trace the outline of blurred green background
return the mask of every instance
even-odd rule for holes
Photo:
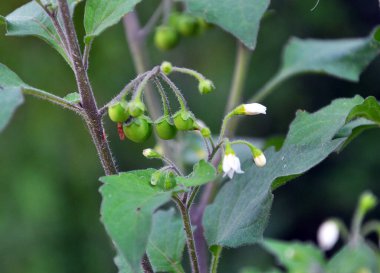
[[[117,272],[112,261],[114,252],[99,220],[100,195],[98,178],[103,174],[94,149],[84,125],[77,116],[42,101],[27,97],[25,103],[17,112],[8,128],[0,135],[0,273],[39,273],[43,272],[98,273]],[[379,148],[380,130],[367,131],[340,154],[332,156],[314,169],[276,192],[270,223],[266,235],[281,239],[314,240],[318,225],[327,217],[340,216],[348,223],[358,196],[364,189],[370,189],[380,197],[380,157]],[[365,37],[380,20],[380,13],[377,0],[360,1],[350,0],[321,0],[314,12],[310,12],[316,1],[284,1],[274,0],[271,7],[276,12],[263,22],[245,90],[245,98],[249,97],[275,73],[279,65],[282,46],[292,36],[322,38]],[[266,137],[285,134],[296,110],[315,111],[337,97],[350,97],[356,94],[380,96],[379,84],[380,62],[380,57],[362,74],[360,83],[350,83],[319,75],[305,76],[288,81],[263,102],[269,108],[266,117],[244,120],[244,126],[238,130],[241,136]],[[168,60],[179,66],[194,68],[213,80],[218,91],[203,97],[199,96],[194,82],[181,76],[178,80],[189,100],[192,110],[215,130],[219,128],[231,80],[235,54],[235,41],[231,36],[214,27],[203,36],[182,41],[179,47],[168,53],[161,53],[153,47],[150,38],[149,47],[153,65]],[[0,31],[0,62],[7,65],[29,84],[62,96],[76,90],[72,72],[60,56],[45,43],[35,38],[5,37],[3,27]],[[94,42],[89,72],[100,106],[112,97],[128,82],[136,76],[121,23],[105,32]],[[115,126],[106,120],[106,125],[115,155],[122,170],[147,167],[149,163],[141,154],[142,149],[153,145],[152,141],[142,146],[119,141]],[[260,249],[252,246],[236,250],[226,250],[223,255],[221,272],[237,272],[243,266],[256,264],[265,268],[272,259]],[[150,16],[158,0],[145,0],[137,9],[144,22]],[[26,2],[19,0],[1,0],[0,14],[5,15]],[[82,2],[75,15],[79,34],[83,35],[82,19],[84,7]],[[372,218],[380,215],[378,209],[372,213]]]

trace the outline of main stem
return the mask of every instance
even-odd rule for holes
[[[191,263],[192,273],[198,273],[200,272],[199,267],[197,253],[195,246],[195,242],[192,229],[191,226],[191,220],[186,206],[177,196],[173,196],[173,199],[180,211],[183,221],[187,244],[189,255]]]
[[[104,133],[104,128],[102,122],[102,118],[99,113],[88,76],[82,60],[82,56],[74,25],[70,13],[68,4],[66,0],[58,0],[59,8],[64,26],[65,36],[67,40],[70,55],[72,59],[74,72],[79,92],[81,96],[82,105],[86,116],[85,119],[92,138],[95,145],[102,165],[106,175],[117,174],[117,169]]]

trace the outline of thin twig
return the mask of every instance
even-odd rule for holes
[[[119,94],[110,101],[100,108],[99,112],[102,116],[103,115],[106,113],[108,107],[116,102],[120,100],[124,97],[128,95],[128,94],[146,75],[149,71],[146,72],[139,75],[125,86]]]
[[[83,64],[86,71],[88,70],[89,64],[89,59],[90,53],[92,46],[93,40],[92,40],[85,44],[85,46],[83,56]]]
[[[163,13],[164,8],[164,4],[165,3],[161,2],[152,15],[148,21],[143,28],[140,29],[138,35],[139,33],[139,36],[144,38],[151,33],[159,20]]]

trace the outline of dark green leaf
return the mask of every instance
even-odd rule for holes
[[[130,12],[134,9],[135,5],[139,3],[142,0],[115,0],[111,1],[107,0],[87,0],[86,4],[85,13],[84,23],[86,32],[86,36],[85,41],[87,43],[97,36],[107,28],[115,24],[126,14]]]
[[[7,29],[7,35],[12,36],[36,36],[40,38],[45,41],[60,53],[69,65],[71,66],[71,62],[65,52],[64,47],[54,26],[51,20],[42,7],[35,1],[31,1],[17,9],[13,12],[2,19],[6,23]],[[76,5],[82,0],[68,0],[72,13]],[[56,0],[54,0],[52,4],[56,7],[57,5]]]
[[[209,163],[204,160],[200,160],[197,164],[194,165],[193,171],[189,176],[185,177],[177,177],[176,179],[178,184],[181,184],[187,187],[195,186],[199,186],[206,183],[213,181],[216,177],[216,171],[214,167]]]
[[[266,249],[274,255],[275,255],[279,262],[290,272],[322,272],[325,265],[324,256],[320,249],[310,243],[292,242],[285,242],[274,240],[265,240],[262,244],[265,249]]]
[[[268,218],[271,202],[271,188],[276,188],[284,184],[291,179],[300,175],[319,163],[346,141],[348,136],[338,138],[334,138],[338,131],[346,124],[346,120],[349,114],[354,107],[363,103],[363,98],[357,96],[351,99],[337,99],[328,106],[315,113],[311,114],[300,110],[292,123],[285,141],[280,151],[276,152],[273,147],[265,151],[267,159],[267,165],[260,169],[248,161],[244,166],[245,174],[236,175],[232,181],[227,183],[218,194],[213,204],[207,207],[203,220],[206,238],[210,246],[215,245],[234,247],[246,244],[250,244],[260,241]]]
[[[116,248],[135,273],[140,270],[140,261],[146,249],[152,224],[152,213],[159,207],[171,199],[171,192],[163,192],[157,187],[151,187],[150,180],[152,174],[155,170],[149,169],[147,170],[142,170],[125,173],[118,175],[103,177],[100,180],[105,183],[100,189],[103,198],[102,202],[101,211],[102,220],[108,233],[115,244]]]
[[[268,7],[271,0],[190,0],[185,0],[189,13],[203,18],[207,21],[215,24],[232,34],[241,41],[249,48],[253,50],[256,46],[256,42],[259,30],[260,22]]]
[[[285,48],[283,55],[282,65],[279,72],[275,78],[274,82],[279,82],[294,75],[308,73],[319,73],[326,74],[350,81],[358,81],[360,75],[365,68],[378,56],[380,48],[380,40],[377,34],[380,30],[380,28],[376,28],[368,37],[352,39],[328,40],[305,39],[293,38],[289,41]]]
[[[380,269],[378,264],[379,258],[375,252],[364,242],[359,242],[356,245],[352,244],[348,244],[343,248],[331,259],[327,265],[326,273],[350,273],[373,272],[380,272]]]
[[[153,226],[148,245],[147,253],[155,272],[170,272],[183,273],[184,271],[181,264],[182,256],[185,245],[185,238],[182,221],[180,217],[175,216],[175,209],[171,209],[167,211],[159,211],[154,214],[153,221]]]

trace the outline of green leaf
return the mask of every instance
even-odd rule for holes
[[[147,253],[155,272],[172,272],[183,273],[184,271],[181,264],[182,256],[185,245],[185,237],[181,218],[176,216],[174,208],[167,211],[159,211],[154,214],[153,219],[153,227],[149,239]]]
[[[332,258],[328,263],[326,273],[350,273],[373,272],[380,272],[380,269],[378,263],[379,258],[377,255],[365,242],[362,241],[357,244],[349,244],[344,247],[335,255]]]
[[[139,3],[142,0],[87,0],[85,9],[84,26],[85,24],[86,35],[85,40],[88,44],[93,38],[97,36],[107,28],[111,26],[116,24],[124,15],[130,12],[134,9],[135,5]]]
[[[328,106],[312,114],[300,110],[292,123],[282,148],[277,153],[273,147],[264,152],[267,159],[267,165],[260,169],[249,161],[243,167],[245,174],[235,175],[234,179],[223,186],[213,203],[207,207],[203,218],[206,239],[210,246],[217,245],[231,247],[237,247],[242,245],[255,243],[261,240],[269,214],[272,199],[271,188],[275,189],[292,179],[302,174],[319,163],[346,141],[348,137],[334,138],[338,131],[346,124],[346,120],[349,114],[354,107],[363,103],[364,99],[359,96],[349,99],[337,99]]]
[[[71,103],[76,104],[81,102],[81,97],[79,93],[77,92],[72,92],[74,93],[70,93],[66,95],[63,99],[64,99]]]
[[[193,166],[193,171],[189,176],[185,177],[177,177],[176,179],[178,184],[181,184],[187,187],[198,186],[199,186],[212,181],[216,178],[216,171],[214,167],[209,163],[204,160],[202,160]]]
[[[150,178],[155,169],[142,170],[134,171],[117,175],[102,177],[100,180],[105,183],[100,189],[102,196],[101,217],[104,224],[109,235],[112,239],[118,251],[133,270],[135,273],[140,270],[140,261],[146,249],[152,224],[152,213],[159,207],[170,200],[171,196],[171,192],[163,192],[157,187],[152,187],[150,183]]]
[[[7,27],[7,36],[36,36],[47,42],[51,46],[59,52],[71,67],[71,61],[65,52],[64,47],[54,26],[50,18],[39,4],[35,1],[31,1],[17,9],[7,16],[2,18]],[[75,7],[82,0],[68,0],[72,13]],[[56,0],[53,0],[53,6],[57,6]],[[60,23],[61,27],[64,24]]]
[[[24,101],[22,91],[22,86],[27,86],[16,74],[3,64],[0,64],[0,132],[6,127],[15,111]]]
[[[249,48],[253,50],[256,46],[256,42],[259,30],[260,22],[270,3],[270,0],[190,0],[184,0],[187,4],[187,9],[189,13],[203,18],[210,23],[214,23],[233,35],[237,38]]]
[[[319,248],[314,245],[310,243],[292,242],[286,242],[275,240],[266,240],[261,244],[266,250],[275,255],[279,262],[290,272],[323,272],[323,268],[325,267],[325,263],[323,254]]]
[[[347,118],[347,121],[350,121],[355,118],[361,117],[374,122],[380,125],[380,105],[376,98],[371,96],[371,97],[366,98],[363,103],[353,108]]]
[[[304,39],[292,38],[286,45],[283,55],[282,65],[279,72],[275,77],[274,82],[279,82],[285,79],[299,74],[310,73],[320,73],[329,75],[351,81],[358,81],[360,75],[365,68],[378,56],[380,47],[380,38],[379,36],[380,28],[376,28],[368,37],[351,39],[329,40]]]
[[[3,89],[0,85],[0,132],[6,127],[18,106],[20,106],[23,102],[23,97],[22,92],[20,88],[11,88]]]
[[[114,262],[118,269],[118,272],[121,273],[133,273],[133,271],[129,265],[123,257],[119,254],[114,258]],[[142,272],[141,269],[139,273]]]

